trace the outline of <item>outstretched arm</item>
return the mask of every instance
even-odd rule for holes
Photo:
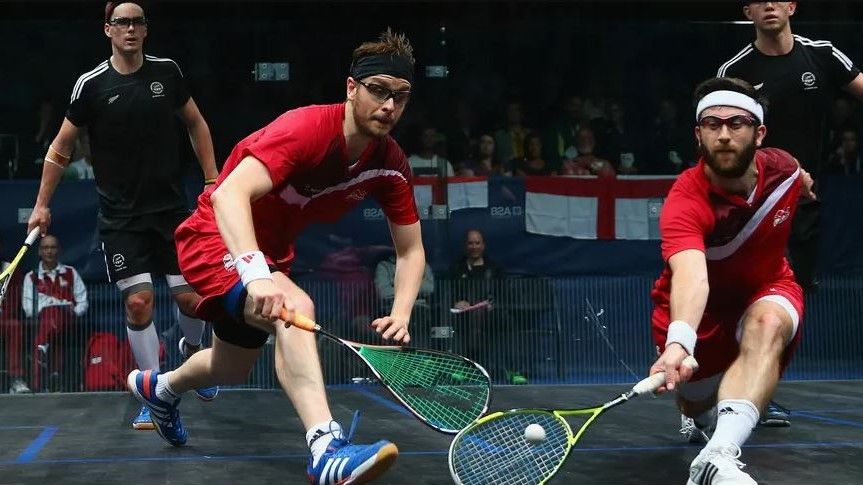
[[[193,149],[197,157],[203,173],[204,179],[207,184],[214,182],[218,176],[218,173],[215,162],[213,145],[209,127],[193,99],[189,98],[185,105],[177,112],[186,126],[189,134]]]
[[[28,221],[27,233],[38,226],[43,237],[46,233],[51,221],[49,205],[57,186],[61,180],[66,167],[69,163],[72,152],[80,130],[68,119],[64,118],[61,128],[52,142],[44,159],[42,178],[33,210]]]
[[[401,225],[390,222],[390,229],[397,256],[396,262],[395,285],[395,299],[389,316],[376,319],[371,325],[386,339],[392,339],[399,343],[410,343],[410,337],[408,327],[411,314],[422,280],[425,267],[425,255],[423,247],[419,221],[406,225]]]

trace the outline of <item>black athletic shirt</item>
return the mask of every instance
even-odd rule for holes
[[[850,59],[828,41],[814,41],[795,34],[793,48],[788,54],[775,56],[765,55],[751,43],[719,68],[717,77],[738,77],[752,84],[769,101],[765,123],[768,128],[764,146],[783,148],[797,158],[806,170],[816,174],[820,168],[827,116],[837,89],[847,86],[860,72]]]
[[[185,81],[177,64],[172,60],[146,55],[141,69],[127,75],[119,74],[107,59],[92,70],[80,76],[74,87],[66,116],[77,127],[87,127],[89,132],[94,173],[100,201],[100,221],[122,219],[158,212],[187,209],[176,127],[176,110],[184,106],[190,97]]]

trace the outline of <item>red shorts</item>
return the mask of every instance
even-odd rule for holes
[[[196,309],[197,317],[213,322],[229,320],[233,321],[234,317],[227,312],[222,303],[222,299],[240,279],[233,265],[230,254],[218,232],[207,232],[199,229],[196,218],[197,212],[180,225],[175,232],[175,240],[180,269],[185,279],[202,298]],[[275,265],[268,255],[264,258],[269,266],[288,275],[290,264]]]
[[[727,312],[705,312],[697,331],[697,342],[694,356],[699,364],[699,369],[691,379],[693,381],[706,378],[725,371],[736,358],[739,352],[739,343],[737,337],[738,327],[745,312],[753,303],[760,299],[781,297],[791,305],[796,312],[799,321],[792,339],[787,345],[780,364],[782,372],[786,368],[794,351],[799,344],[802,331],[804,301],[802,289],[795,281],[783,279],[764,286],[756,292],[739,307],[729,303]],[[665,347],[670,316],[668,304],[657,304],[654,309],[652,317],[652,334],[658,353]]]

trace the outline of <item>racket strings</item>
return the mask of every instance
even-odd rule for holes
[[[519,413],[508,413],[479,424],[463,433],[453,446],[450,457],[452,470],[464,485],[484,485],[505,483],[509,485],[535,485],[552,476],[566,456],[568,448],[568,429],[561,419],[548,412],[535,411]],[[543,427],[546,435],[545,440],[534,443],[527,441],[524,430],[531,424],[537,424]]]
[[[363,347],[360,352],[373,368],[380,374],[383,381],[410,407],[436,428],[455,431],[464,428],[484,413],[488,399],[489,385],[486,374],[469,362],[454,356],[415,349],[396,350]]]

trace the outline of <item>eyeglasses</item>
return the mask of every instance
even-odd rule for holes
[[[112,26],[119,26],[128,27],[132,25],[137,26],[143,26],[147,25],[147,21],[146,17],[142,16],[136,17],[117,17],[109,20],[107,23]]]
[[[397,91],[391,90],[383,86],[373,83],[366,83],[362,81],[356,81],[366,88],[378,102],[385,103],[388,99],[392,98],[395,104],[400,105],[407,103],[411,94],[410,90]]]
[[[757,126],[761,123],[751,116],[741,115],[737,115],[726,118],[722,118],[715,116],[705,116],[698,121],[698,127],[712,131],[719,131],[723,126],[727,126],[732,131],[737,131],[745,127],[753,126]]]

